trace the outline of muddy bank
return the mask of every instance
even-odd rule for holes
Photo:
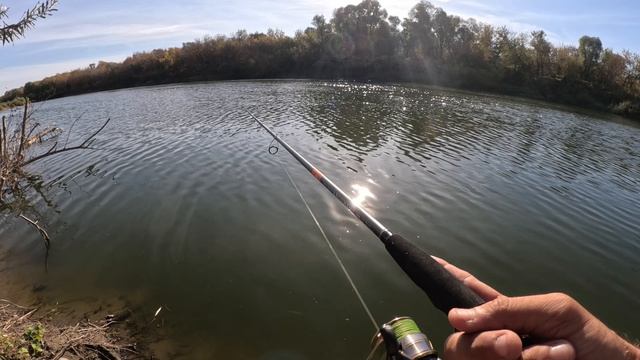
[[[140,342],[139,328],[131,319],[132,312],[127,308],[114,313],[109,313],[103,309],[98,309],[79,318],[73,311],[60,306],[27,306],[15,303],[6,299],[0,299],[0,359],[138,359],[151,358],[151,355]]]

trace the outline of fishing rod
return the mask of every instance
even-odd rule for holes
[[[248,110],[247,113],[279,143],[327,189],[382,241],[386,249],[395,261],[417,286],[423,290],[435,306],[447,315],[452,308],[471,308],[484,304],[484,300],[455,277],[423,250],[401,236],[393,233],[342,190],[317,168],[307,160]],[[435,352],[427,338],[421,333],[413,321],[408,318],[397,318],[383,325],[374,340],[387,345],[387,353],[394,352],[394,347],[404,349],[404,353],[400,353],[396,356],[390,355],[389,359],[437,359]],[[416,352],[417,355],[409,356],[408,352]]]
[[[397,263],[413,281],[418,286],[425,292],[435,306],[447,315],[452,308],[471,308],[482,305],[485,301],[450,273],[439,263],[423,250],[401,236],[393,233],[336,185],[325,175],[277,135],[253,114],[248,114],[279,143],[323,185],[380,239],[387,250]]]

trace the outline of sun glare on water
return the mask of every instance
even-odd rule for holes
[[[371,192],[369,188],[365,186],[357,184],[351,185],[352,191],[352,201],[356,206],[361,206],[365,203],[368,198],[376,199],[375,195]]]

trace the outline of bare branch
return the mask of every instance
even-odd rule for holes
[[[21,131],[20,140],[17,159],[18,158],[19,160],[23,156],[23,152],[25,147],[26,137],[26,132],[27,122],[29,118],[28,111],[28,101],[26,101],[24,106],[24,110],[21,129],[19,130]]]
[[[38,128],[40,125],[40,123],[35,123],[31,128],[31,129],[26,137],[27,141],[28,142],[36,128]]]
[[[106,122],[95,132],[84,141],[80,146],[81,147],[85,146],[91,140],[101,132],[107,125],[110,121],[112,119],[108,118]]]
[[[4,162],[5,158],[6,148],[6,117],[2,115],[2,125],[0,129],[0,162]]]
[[[99,129],[86,139],[80,144],[75,146],[60,148],[62,149],[53,150],[57,144],[57,143],[47,152],[36,156],[28,160],[21,163],[21,166],[25,166],[32,163],[47,157],[64,152],[82,149],[91,149],[89,142],[97,136],[107,125],[111,120],[109,117],[105,122]]]
[[[50,238],[48,234],[45,229],[40,226],[37,221],[35,221],[27,217],[23,214],[19,214],[19,217],[23,219],[36,228],[42,237],[45,243],[46,248],[49,249],[50,245]]]
[[[85,110],[84,112],[79,115],[79,116],[75,118],[70,127],[63,147],[66,147],[68,143],[69,139],[74,127],[77,122],[86,112]]]
[[[46,153],[50,153],[57,147],[58,143],[57,140],[53,145]]]

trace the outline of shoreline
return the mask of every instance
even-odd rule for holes
[[[58,97],[54,96],[46,100],[32,102],[35,104],[52,100],[88,95],[134,89],[201,84],[232,82],[257,82],[288,81],[297,82],[301,81],[318,82],[349,82],[359,84],[397,85],[408,87],[421,87],[433,89],[468,93],[481,96],[498,97],[503,97],[519,101],[526,101],[559,108],[560,110],[579,113],[583,113],[591,115],[596,114],[602,117],[611,116],[617,117],[636,124],[640,122],[640,113],[623,114],[604,108],[595,106],[591,107],[557,101],[539,96],[530,96],[516,88],[509,92],[493,91],[489,89],[460,87],[416,81],[396,80],[362,79],[340,78],[289,77],[272,77],[268,78],[248,78],[209,80],[202,79],[198,80],[189,80],[173,82],[159,82],[107,89],[64,95]],[[24,102],[17,99],[0,103],[0,112],[10,110],[24,105]]]

